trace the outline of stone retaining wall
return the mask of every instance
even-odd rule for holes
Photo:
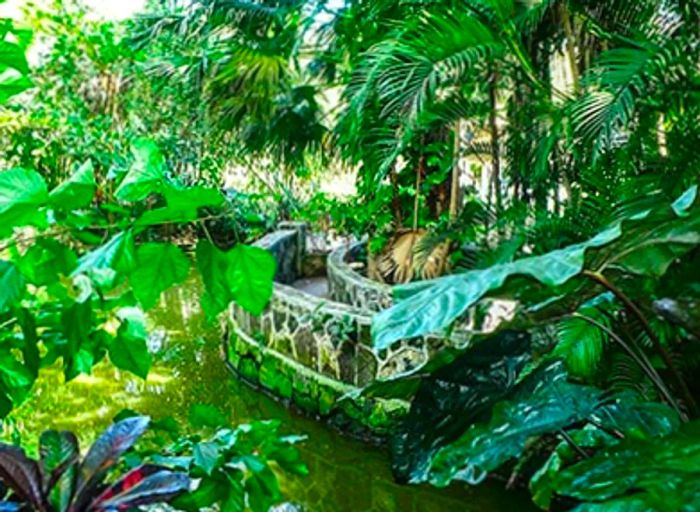
[[[348,246],[343,247],[334,251],[328,256],[327,269],[329,284],[329,291],[331,299],[335,301],[350,304],[363,310],[377,312],[392,306],[392,287],[375,281],[363,276],[351,267],[350,262],[357,259],[357,256],[363,247],[364,242],[356,242]]]
[[[284,229],[269,234],[255,244],[268,250],[278,259],[278,271],[272,299],[267,309],[259,316],[254,316],[233,304],[227,317],[226,330],[230,339],[225,353],[230,366],[247,380],[259,385],[278,396],[291,401],[306,411],[326,416],[337,414],[375,433],[385,433],[404,408],[382,401],[366,401],[343,400],[332,406],[341,396],[379,379],[387,378],[408,371],[425,363],[431,354],[445,345],[445,339],[430,337],[396,343],[389,350],[377,351],[373,349],[370,330],[372,317],[380,304],[381,295],[371,298],[372,289],[366,293],[361,282],[345,287],[361,307],[313,296],[288,286],[301,276],[303,267],[303,232],[300,226],[286,225]],[[341,252],[337,250],[328,261],[329,281],[339,283],[338,275],[343,274],[342,282],[347,283],[352,276],[338,263]]]

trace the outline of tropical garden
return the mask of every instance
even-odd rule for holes
[[[0,1],[0,509],[54,511],[177,510],[274,511],[411,510],[700,511],[700,4],[695,0],[151,0],[134,2],[67,0]],[[291,235],[298,247],[316,245],[320,267],[330,266],[330,252],[341,248],[355,287],[386,291],[386,304],[370,308],[286,279],[291,254],[265,242]],[[307,365],[299,343],[286,352],[268,337],[292,322],[320,332],[327,342]],[[313,304],[309,315],[287,314],[281,327],[273,314],[287,298]],[[379,361],[392,358],[396,365],[367,377],[359,345]],[[363,411],[388,419],[380,431],[358,421]],[[293,400],[299,390],[310,393],[321,408]],[[249,369],[234,363],[245,357],[259,372],[252,387]],[[303,276],[328,287],[324,269]],[[311,375],[335,394],[308,389]],[[367,319],[367,338],[353,329]],[[253,346],[240,354],[237,336]],[[305,370],[287,376],[284,364]]]

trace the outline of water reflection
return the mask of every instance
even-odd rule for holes
[[[220,355],[220,336],[215,328],[207,324],[198,307],[200,287],[195,280],[167,293],[158,308],[148,316],[153,334],[148,346],[154,353],[154,365],[146,382],[104,364],[97,367],[92,376],[82,376],[68,384],[63,384],[62,372],[52,369],[44,371],[32,398],[14,413],[18,430],[30,448],[40,431],[50,428],[75,430],[84,447],[125,407],[156,418],[170,416],[184,420],[191,405],[199,402],[213,404],[229,414],[233,422],[275,418],[282,420],[286,433],[306,434],[310,439],[302,447],[303,457],[310,467],[310,476],[304,479],[292,478],[283,480],[283,489],[288,499],[300,503],[313,512],[402,511],[413,512],[471,511],[530,510],[529,500],[525,496],[508,493],[499,485],[467,489],[456,487],[444,490],[396,485],[391,478],[387,453],[382,449],[348,439],[313,420],[294,413],[267,396],[236,381],[225,368]]]

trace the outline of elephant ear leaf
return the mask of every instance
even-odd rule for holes
[[[700,420],[685,424],[676,432],[663,438],[651,440],[636,438],[629,438],[600,452],[596,455],[566,468],[555,477],[554,486],[558,494],[580,500],[597,502],[598,510],[697,510],[700,506]],[[591,505],[581,510],[594,510]],[[635,508],[629,505],[631,500],[635,501]]]
[[[392,441],[394,474],[400,479],[415,483],[427,481],[429,477],[430,461],[440,449],[458,439],[463,432],[475,422],[487,419],[494,403],[506,397],[516,384],[516,377],[529,360],[530,336],[526,333],[506,331],[478,342],[450,364],[439,369],[427,377],[424,370],[409,412]]]
[[[67,510],[75,489],[75,482],[79,457],[79,447],[77,438],[73,433],[50,430],[43,433],[40,438],[39,446],[41,465],[44,476],[44,488],[50,499],[55,509],[61,512]]]
[[[556,362],[537,370],[524,379],[514,390],[511,398],[495,405],[488,423],[475,423],[457,440],[441,449],[431,461],[431,483],[440,486],[448,485],[452,480],[461,480],[473,485],[480,483],[488,474],[510,460],[519,457],[524,451],[529,440],[548,434],[555,433],[591,416],[600,404],[602,392],[596,388],[569,383],[562,363]]]
[[[17,447],[6,445],[0,445],[0,479],[21,499],[32,506],[35,510],[42,511],[47,510],[46,501],[42,491],[42,483],[43,479],[41,470],[37,462],[28,458],[23,450]]]
[[[176,473],[160,466],[152,465],[143,465],[129,472],[120,480],[105,491],[93,502],[91,509],[97,511],[127,510],[145,505],[163,503],[168,502],[181,493],[187,491],[190,485],[190,480],[188,476],[182,473]]]
[[[151,419],[144,416],[136,416],[121,421],[109,427],[92,446],[85,457],[79,473],[79,483],[75,505],[79,509],[80,505],[84,506],[89,497],[89,491],[96,485],[107,470],[118,462],[119,457],[132,446],[145,431]]]

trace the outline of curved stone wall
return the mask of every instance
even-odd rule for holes
[[[353,299],[355,305],[310,295],[289,285],[301,276],[303,266],[298,263],[304,258],[301,226],[285,225],[285,229],[269,234],[255,244],[269,250],[278,261],[278,270],[271,303],[260,316],[254,316],[235,305],[231,306],[225,325],[228,338],[226,356],[231,368],[248,380],[312,413],[330,417],[342,417],[375,433],[386,433],[405,409],[405,405],[376,400],[339,400],[343,396],[378,379],[384,379],[408,371],[425,363],[433,352],[444,347],[447,341],[438,337],[428,337],[396,343],[388,350],[377,351],[373,348],[370,331],[372,318],[375,312],[388,304],[390,287],[371,287],[376,284],[355,273],[345,262],[344,251],[336,251],[328,257],[327,269],[331,291],[335,287],[335,298],[343,299],[340,290],[341,285]]]
[[[392,306],[392,286],[374,281],[360,274],[351,267],[350,262],[354,260],[363,247],[364,242],[356,242],[350,245],[339,248],[329,254],[327,264],[330,297],[335,301],[348,304],[367,311],[377,312]]]

